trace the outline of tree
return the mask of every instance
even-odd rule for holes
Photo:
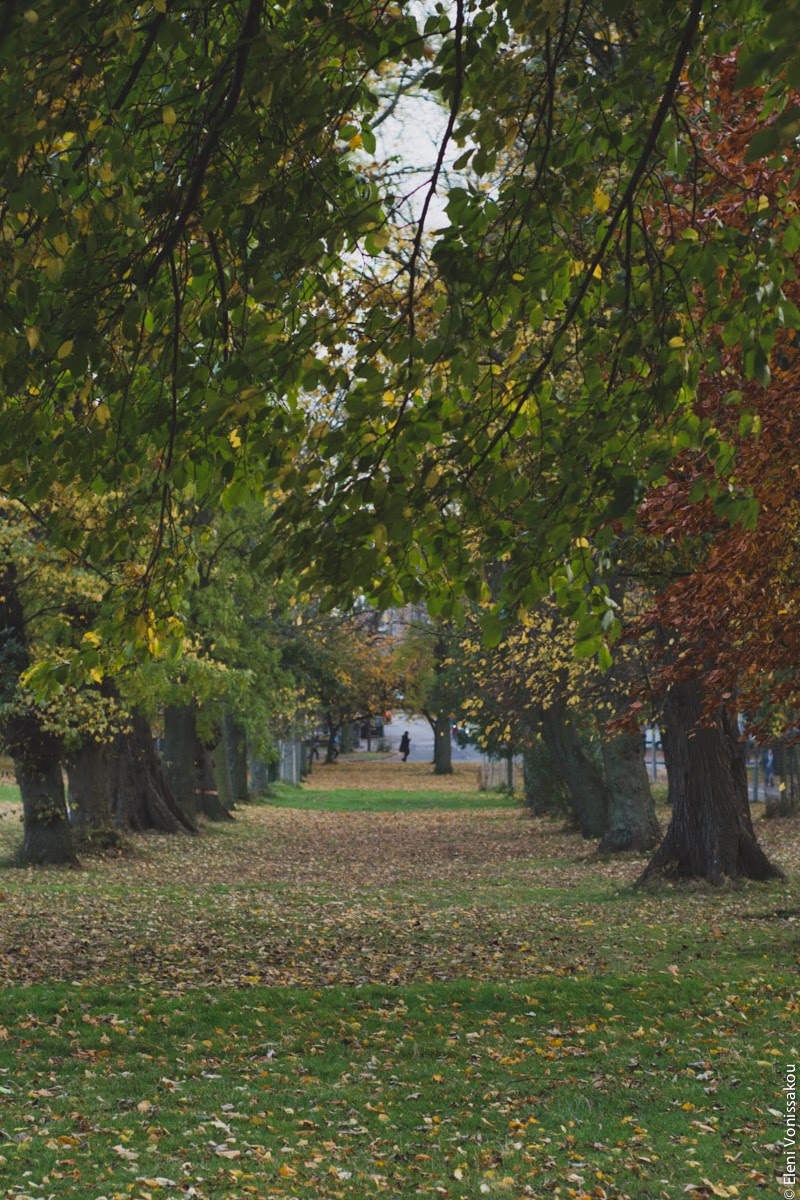
[[[403,256],[395,290],[355,348],[351,386],[337,418],[314,427],[297,470],[287,472],[282,515],[290,561],[336,587],[356,583],[386,605],[425,597],[431,614],[459,617],[463,598],[479,599],[489,562],[506,561],[502,588],[483,624],[495,644],[519,607],[530,609],[554,584],[570,605],[570,616],[592,618],[595,649],[603,642],[603,581],[594,599],[594,555],[577,555],[578,570],[568,574],[563,562],[583,540],[603,555],[682,444],[702,442],[704,431],[692,416],[701,364],[707,365],[707,335],[737,296],[737,349],[746,375],[757,379],[777,331],[796,317],[782,302],[783,260],[774,233],[794,220],[788,200],[778,199],[769,236],[753,222],[749,244],[724,219],[702,242],[670,236],[691,209],[691,186],[697,170],[694,130],[683,109],[687,85],[706,98],[713,80],[710,56],[718,46],[766,46],[775,31],[760,4],[739,4],[707,21],[702,0],[680,7],[646,3],[608,11],[607,6],[545,6],[534,16],[522,5],[456,6],[456,20],[439,45],[430,82],[449,106],[447,137],[462,147],[459,182],[447,192],[448,223],[426,235],[419,224],[411,251]],[[779,84],[755,116],[750,135],[770,128],[781,92]],[[389,320],[404,328],[400,341],[384,335]],[[441,156],[427,195],[442,186]],[[648,217],[656,207],[664,217],[659,226]],[[766,270],[775,289],[761,288]]]
[[[295,405],[298,390],[347,385],[337,348],[354,313],[339,273],[357,245],[373,250],[385,219],[377,189],[360,166],[376,140],[369,129],[377,99],[368,86],[369,74],[387,62],[414,57],[424,49],[414,21],[400,10],[352,0],[332,14],[315,0],[277,8],[258,1],[160,0],[133,9],[121,0],[93,2],[44,0],[35,10],[7,5],[2,25],[1,123],[6,151],[0,188],[1,252],[9,284],[0,320],[0,367],[3,383],[0,483],[6,494],[32,504],[73,483],[109,501],[103,527],[87,529],[57,502],[46,513],[51,535],[96,566],[136,556],[147,541],[142,571],[108,614],[108,640],[117,640],[120,622],[128,632],[149,606],[160,620],[175,602],[174,589],[192,569],[179,523],[181,505],[202,494],[230,509],[276,474],[294,445]]]
[[[798,639],[795,556],[798,521],[795,480],[798,359],[795,333],[780,332],[771,354],[761,353],[758,379],[742,379],[738,370],[742,315],[734,286],[725,318],[709,329],[709,368],[702,376],[694,417],[705,432],[702,450],[686,449],[645,505],[640,520],[642,560],[658,593],[642,628],[654,630],[658,661],[652,684],[663,699],[673,811],[670,827],[646,874],[670,871],[712,879],[742,875],[762,880],[781,874],[758,847],[749,812],[743,748],[735,714],[743,712],[764,731],[783,708],[784,725],[793,725],[800,695],[796,664]],[[747,152],[764,95],[735,92],[736,57],[714,62],[713,122],[698,97],[689,96],[686,107],[705,166],[694,182],[691,225],[676,225],[675,237],[685,239],[688,231],[703,245],[709,228],[720,223],[748,238],[779,237],[785,256],[779,278],[769,269],[761,287],[780,292],[789,325],[794,323],[800,294],[796,273],[800,221],[782,227],[780,208],[800,199],[791,163],[748,161]],[[698,306],[705,305],[705,291],[696,295]]]
[[[627,702],[631,679],[637,672],[636,654],[630,648],[618,654],[612,672],[603,674],[589,657],[575,658],[576,632],[551,601],[525,617],[494,651],[485,649],[477,626],[465,640],[459,674],[463,688],[462,711],[479,729],[483,743],[491,748],[536,747],[540,736],[565,785],[583,837],[598,839],[601,852],[650,848],[658,838],[658,826],[641,751],[641,735],[634,731],[607,728]]]
[[[302,697],[302,707],[312,721],[324,721],[328,730],[327,763],[335,760],[334,741],[344,727],[370,719],[393,707],[397,693],[397,680],[392,652],[394,643],[381,630],[380,613],[368,608],[349,615],[336,612],[323,614],[309,595],[293,596],[282,630],[283,664],[293,676]]]
[[[396,656],[396,668],[400,675],[403,710],[411,714],[420,714],[429,722],[434,738],[433,773],[437,775],[452,775],[452,717],[459,707],[460,695],[453,669],[453,656],[457,643],[457,634],[451,624],[421,614],[405,628]]]

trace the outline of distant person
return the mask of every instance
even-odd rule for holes
[[[401,738],[399,746],[400,753],[403,755],[402,760],[403,762],[407,761],[410,750],[411,741],[410,740],[409,732],[405,731]]]
[[[762,763],[764,775],[765,786],[770,787],[774,785],[774,758],[772,749],[770,748],[763,752]]]

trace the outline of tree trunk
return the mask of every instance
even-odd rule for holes
[[[589,755],[577,730],[567,715],[566,705],[561,701],[542,711],[542,735],[548,749],[559,769],[569,792],[582,836],[588,839],[602,837],[606,831],[610,799],[607,786],[598,767]]]
[[[195,763],[196,794],[198,811],[209,820],[216,821],[233,820],[232,814],[226,804],[225,797],[221,795],[217,783],[217,773],[213,748],[205,744],[197,737],[197,755]]]
[[[77,864],[68,818],[61,766],[62,748],[59,738],[44,729],[36,707],[23,704],[18,695],[19,676],[30,666],[24,611],[17,587],[16,567],[6,559],[0,565],[0,703],[6,711],[2,719],[2,738],[5,748],[14,761],[15,772],[22,799],[24,832],[19,857],[23,864]]]
[[[332,714],[328,713],[328,737],[325,762],[327,764],[334,763],[338,755],[336,740],[339,726],[334,724]]]
[[[642,739],[639,733],[622,732],[603,744],[602,752],[609,797],[607,825],[598,849],[601,853],[650,849],[659,841],[660,831],[642,752]]]
[[[797,806],[795,802],[792,763],[795,748],[779,743],[774,746],[774,775],[779,787],[774,791],[765,789],[765,817],[770,818],[793,816],[797,811]]]
[[[162,756],[165,776],[180,809],[194,819],[199,811],[195,790],[196,784],[195,760],[197,752],[197,733],[193,707],[189,705],[169,705],[164,711],[164,732]]]
[[[210,749],[202,744],[197,731],[196,712],[193,704],[166,707],[164,722],[164,769],[171,788],[180,808],[194,817],[200,815],[212,820],[233,819],[220,800],[214,774],[213,756]]]
[[[693,680],[674,685],[667,694],[663,719],[668,731],[673,813],[665,838],[641,876],[640,883],[659,873],[701,879],[717,884],[728,878],[744,877],[759,880],[782,878],[782,872],[769,861],[756,840],[749,809],[744,745],[740,742],[735,720],[725,709],[718,709],[711,723],[704,723],[700,684]]]
[[[233,807],[233,796],[231,782],[231,768],[229,758],[229,743],[226,733],[225,724],[223,719],[219,739],[213,751],[214,775],[217,790],[221,803],[227,808]]]
[[[564,810],[567,798],[563,779],[553,758],[540,735],[533,734],[529,745],[525,746],[522,751],[524,796],[526,805],[534,816],[550,815],[558,809]]]
[[[110,744],[91,740],[86,742],[67,756],[66,765],[68,780],[68,791],[67,796],[70,825],[79,837],[100,846],[114,846],[120,843],[120,835],[114,827],[112,811],[114,794],[113,748]]]
[[[247,736],[245,731],[227,711],[223,713],[223,734],[227,747],[228,769],[231,796],[233,803],[245,803],[249,800],[248,771],[248,757]]]
[[[672,809],[674,792],[672,781],[672,764],[670,752],[670,735],[668,730],[666,730],[662,724],[659,729],[665,768],[667,776],[667,805]]]
[[[436,720],[434,727],[434,775],[453,775],[452,756],[452,746],[451,723],[449,716],[439,716]]]
[[[250,760],[250,773],[252,782],[253,793],[257,796],[269,795],[271,778],[270,771],[270,765],[260,758],[255,757]]]
[[[148,720],[140,711],[131,714],[131,726],[129,732],[118,735],[113,750],[113,811],[115,823],[122,828],[136,832],[152,830],[169,833],[196,833],[196,827],[178,804],[167,780],[162,763],[154,745]]]
[[[21,795],[23,808],[24,833],[20,856],[21,863],[36,865],[78,864],[68,819],[61,764],[61,749],[58,740],[44,732],[31,730],[23,747],[21,737],[9,747],[14,758],[15,774]]]

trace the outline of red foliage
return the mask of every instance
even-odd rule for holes
[[[675,569],[672,580],[659,593],[643,626],[660,629],[665,645],[660,653],[659,690],[678,678],[702,676],[709,707],[722,701],[754,714],[764,698],[800,705],[800,358],[794,333],[782,330],[771,352],[771,380],[766,387],[743,377],[738,346],[724,347],[720,326],[709,328],[710,347],[722,365],[702,380],[696,414],[709,421],[735,451],[734,463],[718,479],[711,451],[682,454],[670,471],[667,482],[652,493],[641,513],[640,529],[645,535],[658,538]],[[677,236],[690,222],[701,242],[715,225],[750,232],[755,217],[775,235],[800,204],[800,186],[792,163],[777,169],[761,161],[747,165],[743,159],[761,108],[758,92],[734,92],[735,57],[717,63],[716,86],[711,100],[719,125],[712,129],[698,98],[689,98],[686,117],[696,123],[698,144],[709,168],[695,184],[689,204],[689,184],[680,189],[682,203],[670,209],[670,221]],[[753,530],[720,515],[719,494],[751,494],[759,504],[757,522]],[[800,288],[790,261],[781,288],[787,300],[800,304]],[[695,499],[704,488],[718,501]],[[703,316],[703,298],[698,289],[698,315]],[[730,400],[733,388],[742,395],[739,401]],[[752,422],[742,422],[743,411],[752,414]]]

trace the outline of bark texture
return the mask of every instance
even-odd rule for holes
[[[523,749],[522,755],[525,804],[534,816],[549,815],[559,810],[563,812],[568,807],[568,797],[563,779],[553,758],[541,737],[532,734],[530,743]]]
[[[247,737],[245,731],[226,710],[222,720],[222,739],[225,744],[230,797],[233,803],[243,803],[249,801],[248,760]]]
[[[22,799],[24,834],[19,858],[25,864],[78,864],[68,818],[61,766],[62,748],[60,739],[44,728],[36,708],[19,702],[17,692],[19,677],[30,665],[23,606],[19,595],[15,565],[6,559],[0,563],[0,701],[6,708],[1,728],[4,745],[14,762],[15,772]]]
[[[36,865],[78,864],[68,817],[61,765],[60,746],[54,738],[48,740],[45,734],[42,738],[28,736],[24,750],[19,742],[13,747],[15,772],[22,799],[24,832],[20,856],[22,863]]]
[[[255,757],[250,760],[250,773],[252,781],[252,786],[254,794],[258,796],[268,794],[273,776],[270,769],[270,765],[261,758]]]
[[[712,722],[704,721],[701,688],[696,680],[676,684],[669,690],[664,707],[664,722],[667,728],[673,805],[672,818],[663,841],[640,879],[640,883],[660,873],[701,879],[717,884],[728,878],[748,878],[760,881],[782,877],[782,872],[770,862],[757,842],[749,809],[744,747],[740,741],[735,720],[725,709],[719,709]]]
[[[134,832],[153,830],[169,833],[195,833],[196,827],[177,802],[168,781],[153,741],[148,720],[141,712],[133,712],[128,733],[118,735],[114,748],[113,761],[113,813],[116,825]]]
[[[658,843],[660,830],[642,752],[641,735],[637,732],[623,732],[603,743],[602,753],[609,798],[606,828],[598,848],[601,853],[635,850],[649,850]]]
[[[557,703],[542,711],[542,734],[544,741],[566,784],[582,836],[587,839],[602,838],[606,831],[610,800],[608,788],[600,770],[588,752],[578,731],[569,717],[566,703]]]
[[[114,761],[113,748],[109,743],[88,741],[78,749],[69,754],[66,759],[68,783],[67,798],[70,824],[79,837],[106,846],[119,844],[119,832],[114,828],[113,811],[114,785]]]
[[[453,775],[452,756],[452,735],[450,718],[446,716],[439,716],[433,724],[434,730],[434,775]]]
[[[164,729],[164,767],[167,778],[180,808],[194,819],[198,814],[210,820],[228,820],[233,818],[220,798],[215,775],[213,749],[203,744],[198,733],[195,706],[188,704],[179,706],[170,706],[165,710]]]

